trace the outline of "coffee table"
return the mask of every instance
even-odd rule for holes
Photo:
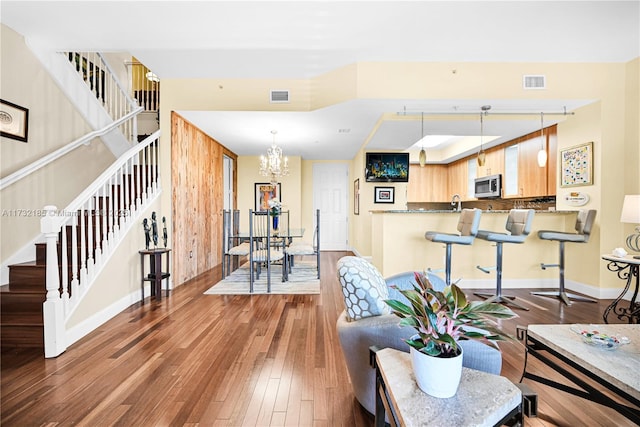
[[[443,425],[460,427],[467,426],[499,426],[510,420],[522,421],[522,395],[520,389],[505,377],[463,367],[462,379],[455,397],[445,399],[432,397],[420,390],[416,383],[411,364],[410,354],[390,348],[376,349],[372,360],[376,370],[376,403],[375,426],[385,426],[385,411],[392,426],[420,426]]]
[[[640,325],[617,324],[580,325],[580,329],[596,330],[601,333],[618,336],[627,336],[631,343],[622,345],[614,350],[608,350],[584,342],[581,335],[571,330],[572,324],[549,324],[547,325],[529,325],[526,330],[518,329],[519,338],[524,339],[527,350],[522,378],[528,378],[541,383],[612,408],[631,420],[640,425]],[[574,383],[577,387],[559,383],[547,377],[542,377],[527,371],[528,354],[535,357]],[[602,385],[626,401],[628,404],[621,403],[608,396],[598,389],[595,384]],[[570,366],[584,375],[580,377],[566,368]]]

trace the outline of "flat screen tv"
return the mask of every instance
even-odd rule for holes
[[[409,174],[409,153],[379,153],[367,152],[365,162],[365,180],[368,182],[408,182]]]

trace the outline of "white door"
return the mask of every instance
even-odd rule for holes
[[[348,250],[348,165],[343,163],[315,163],[313,167],[313,210],[320,209],[320,250]]]

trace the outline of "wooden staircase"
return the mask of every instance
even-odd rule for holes
[[[9,283],[4,285],[0,286],[0,346],[2,350],[14,348],[38,348],[44,350],[44,337],[43,304],[46,299],[46,243],[36,243],[36,260],[32,261],[9,265]],[[89,222],[93,231],[92,242],[93,259],[95,259],[96,249],[102,238],[96,234],[103,231],[103,217],[107,216],[106,227],[106,234],[113,230],[109,220],[110,215],[114,217],[114,225],[119,225],[122,218],[122,210],[127,206],[133,205],[137,196],[136,192],[131,191],[127,202],[122,204],[119,184],[111,185],[111,195],[114,199],[114,206],[116,210],[113,214],[109,197],[98,197],[95,202],[96,210],[83,212],[83,219],[78,221],[77,228],[83,221],[86,228]],[[136,172],[129,176],[130,188],[137,188],[138,173]],[[71,243],[73,234],[73,226],[66,226],[66,241]],[[61,246],[62,231],[58,237],[58,261],[62,261]],[[67,249],[67,259],[71,259],[72,245],[68,244]],[[78,243],[76,247],[80,253],[80,231],[76,233]],[[88,247],[89,242],[86,235],[84,244]],[[72,272],[68,271],[69,282],[72,278]],[[95,226],[100,223],[100,230]],[[62,295],[62,286],[59,291]]]

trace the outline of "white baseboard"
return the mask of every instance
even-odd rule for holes
[[[66,346],[67,348],[90,333],[96,330],[102,325],[132,305],[141,301],[141,290],[136,290],[118,301],[101,310],[72,328],[66,330]],[[145,295],[150,295],[150,285],[146,284],[144,289]]]

